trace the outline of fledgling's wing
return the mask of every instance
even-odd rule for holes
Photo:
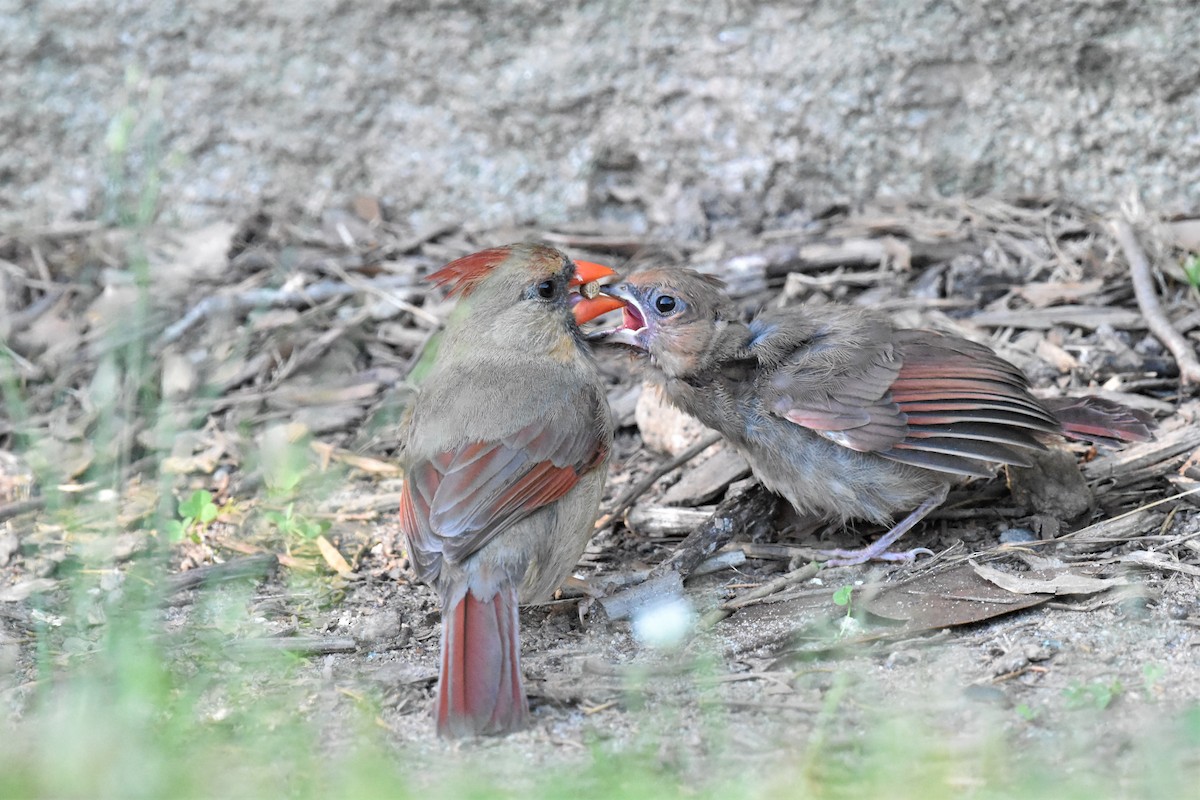
[[[907,417],[907,431],[904,439],[885,455],[891,459],[941,471],[986,475],[991,473],[979,461],[1027,466],[1031,463],[1021,450],[1044,450],[1037,434],[1061,434],[1061,423],[1029,392],[1027,379],[1017,368],[982,345],[957,337],[920,330],[896,330],[896,341],[905,364],[890,389],[892,398]]]
[[[787,309],[760,316],[751,326],[756,335],[751,345],[765,367],[758,389],[772,412],[847,448],[950,474],[990,476],[989,463],[1029,465],[1020,449],[1043,449],[1035,434],[1061,432],[1059,422],[1028,393],[1024,375],[987,348],[959,338],[926,331],[894,329],[883,319],[830,309],[811,316]]]

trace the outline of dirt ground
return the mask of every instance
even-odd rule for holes
[[[737,518],[745,469],[719,447],[663,473],[647,442],[679,452],[705,435],[645,392],[627,354],[599,353],[619,430],[602,512],[609,516],[559,600],[522,611],[523,651],[537,725],[531,730],[485,746],[528,763],[571,763],[595,741],[644,741],[648,728],[672,731],[663,759],[693,758],[710,745],[715,708],[725,737],[765,763],[808,735],[830,737],[848,760],[858,740],[895,712],[951,748],[999,736],[1016,747],[1058,747],[1064,764],[1110,750],[1116,760],[1161,734],[1162,717],[1199,703],[1200,506],[1177,493],[1197,487],[1198,407],[1134,306],[1118,250],[1096,217],[1061,202],[1020,207],[986,199],[897,206],[834,215],[787,236],[773,233],[682,249],[675,257],[731,277],[731,292],[745,304],[855,302],[887,308],[903,322],[955,331],[987,342],[1024,369],[1044,394],[1098,393],[1144,409],[1160,421],[1157,440],[1110,452],[1078,445],[1063,459],[962,486],[908,539],[938,554],[915,564],[800,571],[816,546],[860,541],[878,531],[815,528],[781,510]],[[523,230],[438,234],[403,251],[366,202],[316,220],[252,218],[191,233],[75,228],[5,239],[6,258],[74,290],[59,294],[9,273],[25,326],[11,330],[25,414],[6,421],[3,598],[13,685],[8,700],[19,715],[38,672],[35,630],[44,616],[86,613],[88,625],[50,635],[64,653],[87,651],[102,634],[105,604],[152,551],[164,555],[173,577],[152,579],[166,592],[168,628],[211,627],[221,607],[243,604],[250,614],[222,628],[235,643],[299,653],[308,665],[298,679],[338,742],[340,714],[356,715],[354,697],[380,696],[379,721],[400,744],[441,753],[429,720],[439,643],[437,598],[413,580],[396,535],[395,417],[411,391],[405,380],[450,304],[417,277],[453,255],[537,234],[590,257],[617,263],[648,244],[634,236]],[[733,514],[735,535],[714,572],[685,580],[682,640],[666,645],[640,630],[656,607],[637,604],[639,582],[715,509]],[[136,286],[98,265],[131,247],[148,253],[149,309],[139,318]],[[1166,283],[1172,317],[1186,331],[1200,324],[1191,290]],[[102,574],[81,607],[69,587]],[[200,491],[211,493],[211,517],[188,506]],[[1145,239],[1169,250],[1170,224]],[[284,273],[308,292],[271,288]],[[158,405],[143,406],[145,381],[155,385]],[[130,341],[149,341],[142,358],[130,354]],[[613,603],[633,599],[632,621]],[[849,606],[834,600],[851,586]]]
[[[124,176],[111,170],[110,120],[128,112],[138,117],[162,167],[164,220],[188,227],[241,216],[264,205],[317,213],[361,193],[380,197],[391,218],[417,231],[452,222],[481,230],[514,223],[558,224],[596,218],[629,230],[695,238],[711,230],[790,224],[833,203],[899,196],[1054,193],[1107,209],[1138,193],[1153,207],[1172,213],[1192,211],[1200,201],[1200,148],[1193,121],[1200,116],[1200,17],[1189,0],[1028,2],[858,2],[854,3],[608,2],[577,5],[537,0],[503,4],[423,1],[357,4],[328,0],[283,6],[231,2],[149,3],[7,0],[0,11],[0,225],[94,218],[113,213],[114,182],[143,178],[150,164],[133,162]]]
[[[1008,474],[966,486],[909,538],[938,554],[913,566],[838,568],[779,582],[776,593],[732,611],[720,607],[796,570],[814,545],[862,540],[875,531],[814,531],[782,516],[728,545],[745,560],[685,582],[688,611],[699,626],[676,649],[654,647],[603,605],[666,557],[741,475],[702,456],[662,475],[595,539],[562,599],[522,611],[523,651],[536,722],[532,730],[481,745],[529,764],[572,762],[595,740],[635,741],[656,724],[673,731],[661,759],[705,746],[715,707],[740,758],[773,759],[777,743],[824,734],[832,707],[843,754],[892,708],[954,746],[997,735],[1017,747],[1120,757],[1155,733],[1163,715],[1200,704],[1200,509],[1193,496],[1144,507],[1196,486],[1197,400],[1136,309],[1123,257],[1105,222],[1135,189],[1153,211],[1132,209],[1171,317],[1195,348],[1200,314],[1178,266],[1197,247],[1195,230],[1172,215],[1200,204],[1200,154],[1195,12],[1188,4],[1066,3],[1038,10],[1015,0],[999,4],[863,4],[845,17],[836,6],[719,3],[693,12],[677,6],[517,4],[501,19],[472,4],[307,5],[272,13],[232,4],[23,4],[0,15],[4,100],[0,105],[0,313],[24,405],[0,417],[0,586],[5,652],[19,685],[37,670],[30,633],[44,608],[67,607],[68,575],[97,562],[118,576],[168,535],[156,527],[199,489],[211,493],[221,513],[165,549],[176,575],[262,574],[235,639],[272,640],[309,658],[302,677],[316,712],[336,717],[359,689],[384,696],[378,718],[398,743],[438,752],[429,717],[438,648],[436,598],[411,578],[396,538],[393,424],[431,331],[451,307],[418,279],[440,263],[476,248],[535,237],[616,266],[647,249],[723,276],[748,310],[768,303],[857,302],[991,344],[1047,394],[1104,393],[1155,414],[1160,440],[1116,453],[1075,448],[1090,501],[1071,511]],[[703,435],[642,404],[636,370],[623,354],[601,354],[619,431],[603,512],[664,460],[647,439],[682,450]],[[206,621],[212,604],[178,576],[167,625]],[[987,566],[1026,581],[1015,589],[979,575]],[[664,508],[695,512],[669,525],[649,521]],[[147,201],[156,223],[126,228]],[[941,201],[939,193],[1010,198]],[[832,598],[853,586],[849,609]],[[1066,588],[1030,581],[1069,578]]]

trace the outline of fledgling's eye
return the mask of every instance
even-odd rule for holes
[[[677,299],[669,295],[659,295],[655,300],[655,308],[657,312],[663,315],[667,315],[675,311],[677,307]]]
[[[536,287],[537,294],[542,298],[546,299],[553,298],[555,291],[555,286],[553,282],[548,280],[541,283]]]

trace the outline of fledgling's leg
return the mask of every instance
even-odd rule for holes
[[[845,566],[861,564],[871,560],[890,561],[914,561],[918,555],[934,555],[928,548],[916,548],[906,551],[891,552],[887,549],[926,516],[945,501],[949,490],[949,485],[944,485],[936,494],[928,498],[917,508],[871,545],[860,549],[832,549],[819,551],[819,556],[825,557],[824,563],[829,566]]]

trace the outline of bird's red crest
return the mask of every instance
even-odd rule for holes
[[[448,295],[467,297],[480,282],[490,274],[492,270],[510,256],[512,251],[511,245],[488,249],[456,259],[429,275],[427,279],[441,287],[448,286]]]

